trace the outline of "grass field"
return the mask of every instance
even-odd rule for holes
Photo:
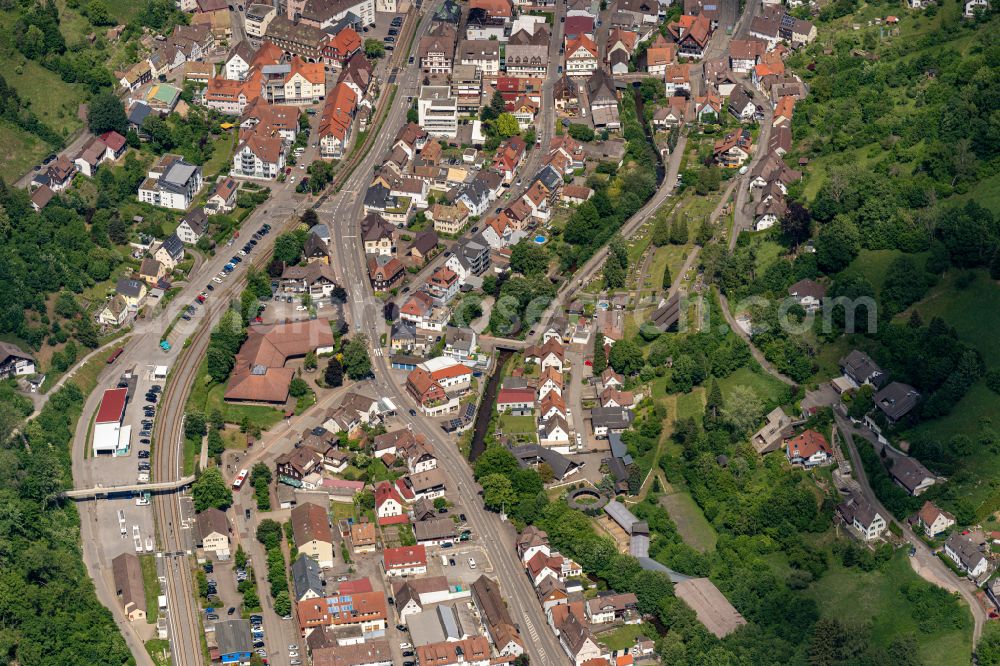
[[[510,435],[533,441],[537,441],[537,436],[535,428],[535,420],[533,416],[518,416],[507,414],[502,414],[499,418],[499,427],[505,435]]]
[[[224,170],[227,171],[232,163],[233,154],[235,147],[236,133],[224,133],[212,142],[213,148],[213,152],[210,158],[203,166],[203,172],[208,183]],[[211,188],[207,187],[205,191],[210,192]]]
[[[912,614],[913,608],[901,592],[903,586],[914,583],[928,585],[913,572],[904,551],[900,549],[884,571],[863,572],[857,569],[846,569],[836,563],[815,583],[809,588],[808,593],[817,603],[822,616],[847,620],[852,623],[870,623],[873,642],[881,646],[887,646],[893,638],[906,634],[913,634],[916,638],[921,663],[929,664],[968,663],[971,652],[971,619],[966,614],[964,627],[960,629],[944,629],[930,632],[920,631]]]
[[[156,666],[170,666],[171,662],[170,655],[170,648],[169,641],[165,639],[150,639],[145,644],[146,649],[152,660]]]
[[[227,403],[223,399],[225,388],[221,383],[213,386],[208,393],[205,405],[205,413],[209,413],[215,409],[219,409],[225,421],[229,423],[240,424],[245,416],[249,418],[251,422],[259,426],[265,431],[283,418],[283,413],[276,408],[260,405],[244,405]]]
[[[14,74],[5,76],[7,81],[34,112],[41,121],[58,132],[65,135],[82,127],[82,123],[77,117],[78,106],[84,99],[84,90],[82,86],[74,86],[63,81],[59,75],[45,68],[33,61],[29,60],[23,66],[23,73],[19,75]]]
[[[158,580],[155,557],[154,555],[140,555],[140,562],[142,571],[143,583],[146,598],[147,614],[146,620],[148,624],[155,624],[158,616],[158,597],[160,593],[160,585]]]
[[[693,416],[697,422],[701,423],[704,415],[705,401],[705,388],[697,387],[689,393],[676,395],[677,413],[677,420],[682,421]]]
[[[599,642],[603,644],[609,651],[624,650],[630,648],[634,645],[638,636],[643,635],[649,637],[653,637],[657,635],[655,628],[641,624],[635,624],[622,626],[612,631],[600,634],[597,637]]]
[[[50,151],[50,146],[34,135],[15,127],[4,121],[0,121],[0,177],[6,182],[14,182],[42,160]]]
[[[1000,216],[1000,172],[988,178],[983,180],[967,193],[955,198],[963,201],[968,200],[972,200],[989,209],[993,212],[994,216]]]
[[[864,278],[870,282],[878,295],[884,283],[887,270],[892,261],[905,253],[898,250],[872,250],[862,249],[854,260],[842,273],[841,277],[850,277],[859,276]],[[912,255],[920,263],[926,262],[926,253]]]
[[[996,333],[1000,324],[1000,285],[989,279],[987,271],[976,271],[977,279],[965,289],[959,289],[955,283],[958,273],[951,272],[920,302],[910,308],[917,310],[926,322],[937,316],[942,318],[957,331],[961,339],[975,347],[982,355],[987,367],[1000,368],[1000,337]],[[908,319],[910,311],[906,311],[899,316]]]
[[[666,493],[659,499],[660,503],[668,512],[684,542],[699,552],[714,551],[718,536],[715,530],[705,517],[701,509],[688,492],[668,488]]]
[[[724,379],[718,381],[725,400],[737,386],[749,386],[753,388],[759,398],[766,403],[778,403],[786,396],[786,386],[778,380],[763,373],[758,373],[744,367],[738,369]]]

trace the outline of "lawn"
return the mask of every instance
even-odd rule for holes
[[[963,201],[972,200],[991,210],[995,217],[1000,216],[1000,172],[981,181],[971,190],[966,194],[955,198]]]
[[[877,295],[881,291],[889,265],[898,257],[905,254],[898,250],[872,250],[862,249],[857,256],[845,270],[841,273],[841,277],[862,277],[872,284]],[[922,253],[915,255],[911,255],[921,263],[926,260],[926,254]]]
[[[965,289],[959,289],[955,283],[958,272],[949,272],[939,285],[932,290],[926,298],[911,308],[918,311],[926,323],[934,317],[941,317],[958,332],[960,338],[978,349],[989,368],[1000,368],[1000,337],[996,333],[1000,324],[1000,286],[990,279],[986,271],[977,271],[975,281]],[[899,318],[909,318],[910,310],[901,314]]]
[[[528,439],[533,441],[537,440],[535,421],[534,416],[518,416],[507,414],[502,414],[499,418],[498,428],[506,435],[517,435],[524,439]]]
[[[718,538],[715,530],[705,517],[701,509],[687,491],[679,491],[669,487],[666,493],[659,499],[660,503],[668,512],[684,542],[696,550],[703,553],[714,550]]]
[[[774,239],[778,233],[774,230],[768,230],[758,234],[751,235],[751,243],[756,249],[755,265],[757,273],[761,274],[782,255],[786,251],[784,247]]]
[[[695,418],[697,422],[701,423],[704,414],[705,402],[705,389],[701,387],[697,387],[689,393],[678,394],[676,398],[677,408],[677,420],[681,421],[691,417]]]
[[[330,509],[331,519],[334,525],[337,525],[341,520],[352,519],[356,519],[355,507],[352,503],[330,502]]]
[[[158,616],[158,597],[160,594],[160,585],[157,573],[155,555],[140,555],[140,562],[142,571],[143,583],[147,605],[147,615],[146,620],[148,624],[155,624]]]
[[[224,169],[227,173],[232,162],[233,154],[235,147],[235,140],[237,135],[234,133],[223,133],[219,137],[212,141],[213,149],[212,155],[209,159],[203,166],[203,172],[205,175],[206,183],[214,183],[214,180]],[[207,187],[204,192],[210,192],[211,188]]]
[[[247,405],[226,403],[223,399],[225,388],[223,384],[215,384],[208,392],[204,409],[206,415],[217,408],[222,414],[224,420],[228,423],[240,424],[245,417],[264,431],[283,419],[283,413],[279,410],[272,407],[260,405]]]
[[[965,613],[963,628],[948,628],[926,631],[920,629],[912,614],[919,611],[902,595],[902,587],[913,584],[928,585],[912,571],[906,553],[900,548],[884,571],[864,572],[858,569],[846,569],[834,561],[829,570],[806,591],[817,603],[821,616],[842,619],[854,623],[870,623],[873,642],[885,648],[896,637],[911,633],[916,639],[920,661],[929,664],[964,663],[970,659],[972,619]]]
[[[780,404],[787,395],[786,387],[782,382],[762,372],[756,372],[745,367],[741,367],[728,376],[718,381],[725,400],[737,386],[749,386],[753,388],[759,398],[767,404]]]
[[[8,82],[42,122],[65,136],[82,127],[82,123],[77,117],[78,105],[84,101],[84,90],[82,86],[74,86],[63,81],[59,75],[28,59],[23,66],[23,73],[19,75],[12,72],[5,77]]]
[[[42,160],[52,150],[46,143],[36,136],[18,128],[12,126],[5,121],[0,121],[0,167],[0,178],[9,183],[15,182]]]
[[[146,649],[152,659],[153,663],[157,666],[170,666],[171,662],[170,656],[170,645],[168,640],[164,639],[150,639],[145,644]]]
[[[612,631],[602,633],[597,636],[599,642],[603,644],[610,651],[617,651],[629,649],[634,645],[638,636],[656,637],[657,633],[655,628],[641,624],[635,624],[631,625],[624,625]]]

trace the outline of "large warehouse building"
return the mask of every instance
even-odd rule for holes
[[[93,451],[95,455],[107,454],[120,455],[127,453],[130,444],[131,426],[122,424],[128,396],[128,388],[114,388],[105,391],[95,418],[93,444]]]

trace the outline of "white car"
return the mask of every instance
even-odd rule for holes
[[[403,650],[408,650],[412,648],[411,644],[406,642],[402,642],[401,644],[400,642],[400,649]]]
[[[474,559],[475,558],[470,557],[468,561],[468,562],[470,569],[476,569],[476,563]]]
[[[291,657],[299,657],[299,653],[296,651],[289,651],[288,656]]]
[[[296,306],[296,311],[303,311],[307,310],[307,307],[303,305],[298,305],[300,306]]]
[[[222,280],[218,277],[213,277],[212,280],[217,283],[221,284],[222,282]]]
[[[289,644],[288,646],[288,650],[291,651],[297,650],[298,648],[298,646],[294,644]]]

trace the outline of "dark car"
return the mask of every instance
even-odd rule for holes
[[[388,35],[395,36],[399,34],[397,30],[393,28],[388,31]]]
[[[206,286],[206,290],[210,291],[214,291],[214,286],[211,284],[207,284]]]
[[[227,612],[228,617],[229,616],[233,615],[236,611],[236,608],[234,607],[230,607]]]
[[[402,624],[398,624],[397,626],[396,624],[396,629],[400,631],[407,631],[407,626]]]
[[[57,158],[56,154],[50,154],[43,160],[43,164],[47,165],[53,161]]]
[[[416,412],[415,410],[411,408],[409,411],[410,416],[416,416]]]
[[[264,648],[265,645],[263,641],[257,641],[252,644],[255,649]]]
[[[158,393],[162,391],[162,386],[160,385],[154,385],[150,387],[150,392],[153,393]]]
[[[138,458],[141,459],[148,459],[150,456],[150,452],[145,450],[142,450],[138,452]]]
[[[460,521],[465,522],[466,522],[466,515],[463,513],[461,513],[459,517]]]
[[[245,509],[245,518],[246,520],[250,520],[251,516],[251,512],[249,508]]]
[[[414,652],[409,650],[402,652],[402,656],[405,657],[410,657],[414,656]]]

